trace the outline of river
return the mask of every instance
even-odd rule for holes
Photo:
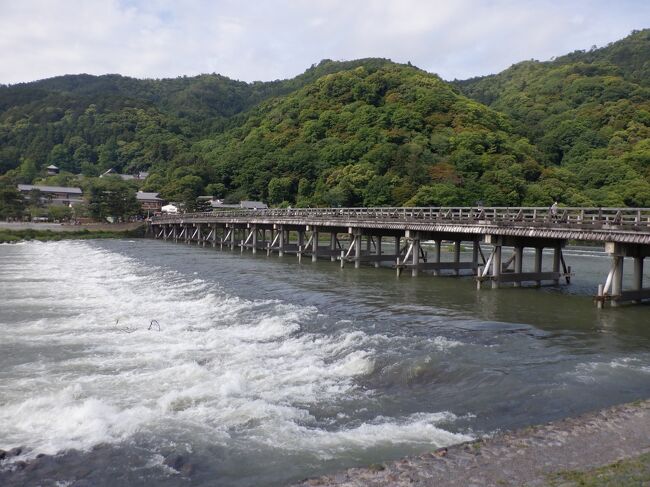
[[[477,291],[472,278],[396,276],[392,269],[340,267],[327,261],[297,263],[295,256],[271,257],[149,240],[98,240],[0,245],[0,449],[24,447],[23,460],[41,454],[58,455],[48,474],[54,483],[48,484],[38,470],[22,474],[21,482],[33,485],[67,485],[80,476],[92,486],[187,485],[253,486],[282,484],[356,465],[367,465],[513,428],[543,422],[650,395],[650,308],[646,305],[598,310],[591,300],[598,282],[604,282],[610,260],[598,251],[568,250],[564,256],[576,275],[570,286]],[[181,455],[192,467],[182,474],[164,464],[165,457]],[[18,481],[8,460],[0,464],[0,480],[11,486]]]

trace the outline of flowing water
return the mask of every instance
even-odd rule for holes
[[[82,464],[87,485],[212,485],[235,486],[279,485],[354,465],[366,465],[459,442],[505,429],[543,422],[650,395],[650,308],[646,305],[597,311],[591,297],[598,282],[604,281],[610,261],[599,252],[567,251],[566,257],[576,275],[570,287],[476,291],[472,278],[396,277],[393,269],[341,268],[334,262],[298,263],[295,256],[269,257],[147,240],[29,242],[0,247],[0,448],[25,447],[23,458],[58,454],[50,485],[70,485]],[[182,474],[162,463],[169,454],[180,454],[193,466]],[[11,462],[1,464],[0,477],[12,486]],[[20,478],[39,485],[43,480],[37,470]]]

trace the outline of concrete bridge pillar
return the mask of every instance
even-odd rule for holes
[[[514,273],[519,274],[523,273],[522,272],[523,258],[523,254],[524,246],[514,246]],[[518,281],[514,281],[514,287],[521,287],[521,283]]]
[[[553,261],[553,272],[555,273],[559,273],[560,271],[561,249],[561,246],[558,242],[558,244],[554,246]],[[559,279],[555,279],[554,282],[555,285],[559,285]]]
[[[278,227],[278,233],[279,231],[278,238],[278,245],[279,249],[278,254],[281,258],[284,254],[286,233],[284,228],[282,225]]]
[[[411,256],[412,268],[412,277],[418,277],[418,271],[421,245],[420,240],[420,236],[418,232],[412,232],[409,236],[411,240],[412,250]]]
[[[623,279],[624,257],[623,255],[617,255],[613,257],[614,261],[614,268],[612,276],[612,296],[618,297],[621,296],[623,288]],[[615,300],[612,301],[612,306],[618,306],[618,302]]]
[[[315,226],[312,230],[312,262],[316,262],[318,257],[319,235],[318,230]]]
[[[502,268],[502,246],[500,240],[497,240],[497,242],[494,246],[493,252],[492,271],[492,288],[496,289],[500,287],[500,279]]]
[[[633,289],[639,292],[643,290],[643,283],[644,261],[644,256],[642,255],[634,258],[634,266]],[[639,299],[634,302],[639,303],[642,301]]]
[[[454,263],[459,265],[460,261],[461,245],[461,241],[457,240],[454,243]],[[454,269],[454,275],[459,276],[460,272],[458,268]]]
[[[378,236],[376,240],[376,251],[377,255],[381,258],[382,252],[382,236]],[[375,268],[379,268],[380,266],[380,261],[376,261],[375,264]]]
[[[435,242],[435,251],[434,262],[436,263],[440,263],[441,261],[441,255],[442,239],[436,239]],[[440,275],[440,271],[436,269],[434,269],[433,274],[434,276],[438,276]]]
[[[612,260],[611,268],[604,285],[599,285],[596,298],[598,307],[603,307],[608,299],[613,307],[618,306],[626,302],[638,302],[650,299],[650,288],[643,288],[643,276],[644,258],[650,255],[650,247],[636,244],[632,244],[612,242],[605,243],[605,251],[611,256]],[[624,261],[625,257],[632,257],[634,263],[632,283],[632,289],[628,290],[623,290]]]
[[[361,245],[362,235],[361,231],[356,231],[353,236],[354,252],[354,267],[359,269],[361,261]]]
[[[541,273],[542,269],[543,249],[543,247],[536,247],[535,249],[534,266],[534,273],[538,274]],[[537,280],[536,283],[537,286],[541,286],[541,280]]]

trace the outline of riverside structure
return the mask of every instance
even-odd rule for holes
[[[254,253],[264,251],[269,255],[295,254],[298,258],[311,257],[312,262],[322,258],[340,262],[341,267],[348,263],[379,266],[387,262],[396,269],[398,275],[409,269],[413,277],[428,269],[436,276],[449,273],[458,277],[462,274],[475,276],[478,289],[489,283],[489,287],[497,288],[509,282],[517,288],[525,283],[558,285],[562,279],[570,284],[571,268],[566,262],[562,250],[569,241],[602,243],[611,259],[610,270],[603,283],[598,286],[595,299],[599,307],[609,302],[613,307],[626,302],[639,302],[650,299],[650,288],[643,288],[643,269],[645,257],[650,256],[650,208],[559,208],[554,215],[546,208],[520,207],[451,207],[381,208],[316,208],[219,211],[158,216],[151,219],[149,233],[153,238],[218,247],[249,249]],[[624,261],[626,257],[633,259],[632,288],[623,290]],[[450,242],[453,247],[453,261],[441,261],[442,242]],[[532,269],[524,269],[523,253],[525,248],[535,249]],[[472,247],[471,260],[461,261],[461,253],[464,244]],[[553,250],[552,262],[543,264],[543,251],[546,247]],[[423,241],[433,241],[435,245],[432,257],[422,246]]]

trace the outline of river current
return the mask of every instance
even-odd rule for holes
[[[62,486],[80,476],[71,465],[84,464],[87,484],[96,486],[183,485],[255,486],[284,484],[351,466],[372,464],[498,432],[650,396],[650,308],[646,305],[597,310],[591,299],[598,282],[603,282],[610,263],[604,254],[579,249],[564,254],[576,275],[570,286],[477,291],[472,278],[396,276],[392,269],[339,267],[336,262],[298,262],[295,256],[270,257],[148,240],[98,240],[0,245],[0,449],[24,447],[23,460],[40,454],[57,455],[58,470],[48,475]],[[181,474],[163,462],[175,453],[191,464],[191,469]],[[11,461],[0,463],[0,478],[12,484]],[[34,485],[44,482],[36,470],[25,478]]]

